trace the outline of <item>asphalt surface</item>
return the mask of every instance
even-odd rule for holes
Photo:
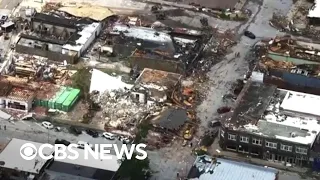
[[[0,5],[0,9],[6,9],[13,10],[18,4],[22,2],[22,0],[1,0]]]
[[[11,138],[15,138],[27,140],[42,143],[47,143],[54,144],[55,139],[64,139],[69,141],[72,143],[76,143],[79,141],[83,141],[87,142],[91,144],[116,144],[121,145],[122,143],[116,139],[117,140],[108,140],[101,136],[102,134],[101,132],[98,138],[94,138],[89,135],[83,130],[82,134],[77,136],[69,132],[69,127],[61,127],[63,131],[58,132],[53,129],[49,130],[42,126],[41,123],[30,121],[22,121],[10,122],[5,120],[1,120],[0,123],[1,128],[0,133],[0,142],[1,144],[9,142]],[[6,130],[4,130],[4,126],[6,126]]]

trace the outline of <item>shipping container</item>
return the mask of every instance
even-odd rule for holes
[[[55,109],[62,110],[62,107],[63,103],[68,97],[72,91],[74,89],[70,88],[66,88],[66,89],[63,93],[57,100],[55,103]]]
[[[66,112],[70,111],[73,106],[79,97],[80,95],[80,90],[78,89],[73,89],[67,99],[63,102],[63,106],[62,110]]]
[[[35,99],[34,102],[34,106],[40,106],[40,100],[39,99]]]
[[[63,94],[66,89],[66,87],[61,87],[61,89],[56,93],[55,97],[53,97],[50,101],[49,99],[48,105],[49,109],[56,109],[55,104],[56,102],[62,94]]]

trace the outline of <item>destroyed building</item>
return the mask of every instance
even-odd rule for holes
[[[162,107],[157,106],[154,102],[150,103],[139,103],[132,94],[132,89],[134,85],[122,82],[121,77],[115,77],[107,74],[93,68],[90,87],[91,99],[97,104],[101,107],[102,121],[105,125],[107,127],[115,128],[123,130],[129,130],[146,117],[151,114],[161,111]],[[104,79],[104,83],[101,83],[101,79]]]
[[[185,1],[180,2],[189,5],[193,5],[198,7],[202,7],[207,9],[222,10],[229,9],[233,9],[236,5],[238,1],[236,0],[228,0],[224,1],[216,0],[211,1],[207,0],[183,0]],[[166,0],[168,1],[170,0]]]
[[[320,142],[318,137],[320,130],[320,126],[318,113],[315,108],[320,101],[320,97],[313,95],[279,89],[272,85],[262,84],[263,83],[249,81],[245,86],[239,96],[236,108],[229,114],[225,118],[222,122],[222,127],[220,133],[220,146],[224,149],[241,153],[248,154],[251,156],[288,165],[307,166],[311,165],[318,157],[311,154],[314,144]]]
[[[314,94],[319,94],[320,82],[320,45],[318,44],[295,40],[290,37],[277,37],[269,42],[266,55],[262,56],[259,62],[254,70],[255,71],[254,75],[259,75],[260,81],[271,84],[277,85],[277,87],[296,91],[309,93]]]
[[[50,83],[44,82],[36,82],[30,81],[26,79],[18,78],[7,76],[1,76],[0,79],[1,86],[0,95],[0,108],[5,109],[11,109],[25,112],[29,112],[33,107],[41,106],[50,109],[54,109],[63,111],[67,112],[71,110],[80,96],[80,90],[62,86],[54,85]]]
[[[3,109],[10,109],[27,112],[32,108],[32,104],[35,94],[34,92],[30,90],[12,86],[12,84],[5,82],[0,82],[0,108]]]
[[[66,61],[73,64],[87,49],[101,32],[102,27],[101,23],[75,19],[68,19],[64,17],[40,13],[36,13],[31,19],[29,30],[24,31],[21,36],[16,45],[16,51],[20,53],[30,54],[39,56],[46,57],[50,60],[61,61]]]
[[[182,76],[179,74],[168,72],[157,70],[146,68],[145,68],[140,75],[136,80],[135,85],[132,91],[132,93],[134,97],[137,101],[141,103],[145,103],[149,101],[159,102],[163,102],[167,101],[168,97],[179,84]]]
[[[320,25],[320,2],[319,0],[315,0],[313,1],[313,5],[310,9],[307,16],[309,21],[309,24],[312,25]]]
[[[114,36],[113,42],[114,44],[114,51],[120,56],[126,57],[132,67],[136,66],[141,70],[145,68],[155,69],[177,73],[184,74],[191,65],[198,57],[201,54],[202,48],[206,41],[201,33],[195,30],[177,29],[172,29],[164,31],[158,30],[152,28],[131,26],[130,25],[116,24],[113,28],[110,34]]]

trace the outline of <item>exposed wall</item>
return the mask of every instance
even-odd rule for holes
[[[84,54],[89,47],[94,41],[96,38],[101,32],[102,28],[102,24],[100,23],[94,23],[84,27],[83,30],[78,32],[78,35],[81,35],[78,40],[76,40],[78,44],[77,45],[73,45],[71,46],[67,44],[62,47],[62,52],[63,54],[67,54],[74,53],[76,57],[79,57]],[[97,26],[94,26],[94,24],[97,24]],[[75,46],[77,47],[72,47]],[[89,34],[90,33],[92,34]]]
[[[138,57],[130,57],[129,61],[131,66],[134,67],[132,66],[138,65],[139,69],[142,69],[147,68],[160,70],[164,71],[177,73],[181,74],[185,74],[185,68],[186,70],[185,64],[184,64],[180,61],[157,59],[150,59]]]
[[[282,79],[283,81],[288,83],[292,85],[303,87],[316,88],[320,88],[320,78],[313,77],[309,77],[304,75],[291,73],[286,71],[275,70],[271,69],[270,71],[269,69],[269,74],[272,76],[278,77]]]
[[[16,44],[16,51],[20,53],[30,54],[32,55],[36,55],[44,57],[46,57],[51,60],[58,61],[62,62],[62,61],[66,60],[68,63],[73,64],[75,63],[76,58],[72,56],[65,55],[58,52],[47,51],[42,49],[38,49],[30,47],[23,46],[18,44]]]
[[[274,156],[276,155],[284,157],[287,159],[292,158],[290,159],[295,159],[297,163],[295,164],[305,166],[309,165],[310,148],[309,146],[298,144],[296,144],[292,142],[282,141],[278,139],[272,138],[265,138],[267,137],[251,134],[244,132],[239,132],[226,129],[222,128],[219,135],[220,139],[219,143],[222,148],[226,150],[231,150],[226,148],[229,146],[230,147],[231,146],[236,148],[235,152],[243,153],[240,149],[240,148],[244,148],[248,149],[248,153],[244,153],[246,154],[250,154],[254,156],[258,157],[262,159],[266,159],[267,157],[265,156],[270,155]],[[308,149],[308,154],[306,155],[300,154],[295,152],[295,150],[297,146],[302,147]],[[292,152],[284,151],[280,149],[280,144],[284,144],[287,145],[292,146]],[[265,146],[266,141],[273,142],[277,143],[277,149],[272,149]],[[260,146],[252,144],[252,140],[253,138],[260,139],[262,140],[262,144]],[[240,136],[250,137],[249,138],[249,142],[247,143],[240,142]],[[236,141],[230,140],[228,138],[228,133],[235,135],[236,135]],[[299,162],[299,158],[301,158],[302,156],[305,160],[301,162]],[[254,151],[259,153],[259,155],[252,154],[253,150]]]
[[[97,37],[100,35],[102,29],[102,25],[100,22],[99,24],[96,28],[95,30],[88,39],[81,49],[80,54],[80,56],[83,55],[84,52],[86,51],[96,38]]]
[[[296,58],[285,56],[282,55],[277,53],[271,52],[268,53],[268,57],[269,57],[274,60],[276,61],[280,61],[291,62],[297,65],[304,64],[320,64],[320,62],[313,61],[307,60]]]
[[[316,95],[320,95],[320,89],[318,88],[314,88],[299,86],[286,82],[280,78],[277,77],[277,78],[269,76],[264,76],[264,78],[263,82],[267,84],[271,84],[275,85],[279,88],[289,90],[300,92],[312,94]]]
[[[27,109],[23,112],[27,112],[30,111],[31,107],[32,109],[32,103],[33,99],[30,99],[26,101],[20,101],[12,99],[4,98],[3,98],[5,101],[5,108],[8,109],[12,109],[14,108],[9,108],[8,104],[11,103],[17,103],[21,105],[24,105],[26,108]],[[22,111],[24,110],[15,109],[14,110]]]
[[[65,30],[66,30],[70,33],[72,33],[76,32],[76,29],[68,28],[57,26],[55,26],[55,29],[56,33],[60,34]],[[41,23],[39,22],[33,22],[32,25],[34,30],[38,29],[39,25],[41,25]],[[42,23],[48,30],[54,26],[54,25],[43,23]]]

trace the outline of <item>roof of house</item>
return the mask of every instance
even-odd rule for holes
[[[112,171],[89,167],[83,165],[79,165],[62,162],[57,161],[53,161],[53,163],[47,168],[50,172],[51,171],[62,173],[62,177],[65,176],[64,174],[81,177],[87,178],[91,178],[97,180],[106,180],[110,179],[114,176],[116,172]],[[52,178],[54,179],[58,178],[56,177]]]
[[[187,115],[187,111],[183,109],[175,109],[172,108],[164,110],[157,118],[156,118],[152,120],[152,122],[153,124],[162,128],[173,130],[176,130],[182,126],[185,122],[189,120],[188,116]]]
[[[227,119],[225,123],[229,123],[229,126],[239,127],[239,126],[251,123],[252,124],[256,124],[256,123],[262,115],[269,104],[270,101],[276,90],[276,86],[264,84],[256,82],[248,81],[239,95],[236,108],[234,110],[231,117]]]
[[[182,75],[175,73],[158,70],[153,69],[145,68],[137,79],[135,84],[139,84],[145,86],[143,87],[148,87],[149,84],[151,89],[153,87],[157,89],[159,89],[157,87],[163,88],[166,89],[170,89],[174,87],[179,81],[182,76]]]
[[[7,97],[11,99],[13,99],[19,101],[26,101],[31,99],[35,97],[35,92],[32,91],[24,88],[14,87],[10,92]]]
[[[307,17],[312,18],[320,18],[320,1],[318,0],[314,0],[314,6],[311,8],[310,9],[308,14]]]
[[[108,155],[113,157],[111,158],[113,159],[104,159],[106,160],[95,159],[91,156],[89,154],[88,158],[90,159],[85,159],[85,151],[82,149],[74,148],[73,150],[77,151],[79,154],[79,158],[75,159],[77,160],[72,160],[67,158],[63,159],[54,159],[54,163],[60,162],[59,163],[62,165],[75,167],[76,166],[81,166],[89,168],[99,169],[114,172],[116,172],[119,168],[121,164],[119,162],[116,156],[111,154]],[[61,170],[63,170],[63,168],[58,168]],[[73,155],[72,153],[69,155]],[[69,153],[71,152],[66,152]]]
[[[239,105],[235,109],[231,118],[226,118],[223,122],[222,120],[223,125],[229,129],[247,132],[259,136],[267,137],[280,140],[284,142],[289,142],[303,145],[307,145],[311,147],[317,136],[320,132],[320,124],[314,116],[315,111],[311,108],[303,108],[310,106],[310,100],[312,105],[317,104],[318,96],[279,89],[275,89],[270,86],[263,84],[248,82],[241,93],[238,101]],[[298,104],[300,108],[294,106]]]
[[[276,169],[258,166],[246,163],[233,161],[224,159],[217,158],[213,158],[204,154],[203,156],[198,156],[188,175],[188,179],[193,180],[236,180],[234,179],[241,180],[275,180],[278,172]]]
[[[22,150],[19,149],[24,145],[24,144],[29,143],[33,144],[38,150],[41,145],[43,144],[35,142],[19,139],[17,139],[13,138],[2,151],[0,154],[0,167],[11,169],[14,169],[20,171],[38,174],[47,161],[48,160],[44,160],[37,155],[33,160],[26,160],[22,158],[20,154]],[[54,151],[47,148],[43,148],[44,154],[52,154],[53,152]]]
[[[285,98],[282,101],[280,108],[281,108],[284,110],[294,112],[298,112],[307,115],[316,116],[320,116],[320,112],[319,112],[318,108],[320,105],[320,96],[298,92],[292,91],[287,91]]]

